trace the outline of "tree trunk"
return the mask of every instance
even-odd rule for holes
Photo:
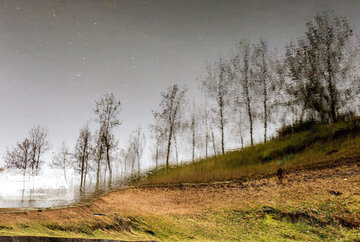
[[[100,174],[101,160],[102,156],[100,152],[98,155],[97,163],[97,167],[96,182],[96,191],[99,187],[100,183]]]
[[[110,148],[108,145],[106,148],[106,155],[107,163],[109,171],[109,182],[108,187],[111,188],[112,182],[112,170],[110,158]]]
[[[247,109],[249,118],[250,130],[250,136],[251,146],[253,146],[253,123],[252,114],[250,102],[250,96],[249,98],[248,87],[247,89],[247,95],[246,93],[247,99]]]
[[[176,163],[178,165],[179,158],[178,157],[178,145],[176,135],[174,135],[174,141],[175,149]]]
[[[135,165],[135,159],[136,158],[132,157],[131,171],[132,176],[135,172],[134,173]]]
[[[83,192],[85,192],[86,188],[86,182],[88,167],[88,162],[86,162],[85,166],[84,175],[83,188]]]
[[[242,131],[241,126],[241,121],[239,124],[239,131],[241,143],[241,148],[243,149],[244,148],[244,144]]]
[[[155,161],[156,165],[156,171],[158,169],[158,165],[159,155],[159,144],[157,140],[156,147]]]
[[[100,178],[101,162],[103,154],[103,148],[102,143],[100,139],[100,134],[99,136],[98,147],[99,151],[98,149],[97,160],[97,165],[96,182],[96,191],[99,187],[100,183]]]
[[[246,100],[247,110],[249,119],[250,131],[250,136],[251,146],[253,146],[253,120],[251,107],[249,91],[249,84],[248,75],[249,70],[248,49],[244,57],[244,77],[245,75],[244,84],[244,88]]]
[[[169,167],[169,158],[171,145],[172,135],[173,129],[172,125],[170,125],[170,129],[168,139],[167,151],[166,160],[166,171],[168,171]]]
[[[195,129],[193,130],[192,141],[192,159],[193,163],[195,159],[195,144],[196,146],[195,137]]]
[[[211,130],[212,139],[213,149],[215,157],[217,155],[216,148],[215,140],[214,136],[214,132],[212,131]]]
[[[103,179],[103,188],[106,188],[106,180],[108,167],[106,163]]]
[[[248,73],[247,65],[246,63],[245,76],[245,81],[244,85],[245,89],[246,102],[247,110],[249,118],[250,130],[250,143],[252,147],[254,145],[253,136],[253,120],[251,108],[250,99],[249,90],[249,86]]]
[[[331,63],[330,57],[329,55],[327,59],[328,75],[328,86],[330,97],[330,109],[332,122],[335,123],[337,119],[336,115],[335,100],[334,89],[333,87]],[[328,52],[329,50],[329,45],[328,47]]]
[[[221,144],[222,154],[226,153],[225,152],[224,143],[224,113],[223,115],[224,104],[223,99],[221,94],[219,94],[219,104],[220,120],[221,137]]]
[[[267,139],[267,118],[268,120],[267,113],[268,113],[267,106],[267,92],[266,81],[264,78],[264,84],[263,82],[264,88],[264,99],[263,103],[264,109],[264,143],[266,143]]]
[[[138,175],[140,175],[141,168],[140,165],[140,156],[138,151],[137,154],[137,161],[138,171]]]
[[[207,107],[205,104],[205,127],[206,131],[205,138],[205,156],[208,157],[208,149],[209,135],[208,120],[208,116]]]
[[[80,193],[82,196],[83,186],[84,168],[84,159],[82,156],[81,165],[81,176],[80,189]]]
[[[206,130],[205,143],[205,156],[208,157],[208,146],[209,138],[208,129]]]
[[[224,126],[223,115],[223,111],[221,107],[221,113],[220,111],[221,115],[220,117],[221,123],[221,142],[222,154],[226,153],[225,152],[224,143]]]

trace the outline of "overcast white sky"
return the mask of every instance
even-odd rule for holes
[[[332,9],[336,13],[347,17],[355,31],[359,34],[360,18],[360,3],[356,0],[301,1],[279,0],[275,1],[245,0],[230,1],[192,0],[172,1],[63,0],[0,0],[0,154],[4,154],[7,146],[11,146],[26,136],[30,128],[34,125],[39,124],[48,128],[50,135],[50,141],[55,149],[66,139],[71,147],[77,138],[79,130],[87,120],[91,119],[95,99],[110,91],[115,93],[122,102],[123,110],[121,116],[123,124],[116,132],[117,137],[122,140],[126,139],[129,133],[139,125],[146,128],[152,119],[151,110],[156,108],[160,99],[160,92],[173,83],[185,84],[195,91],[197,86],[195,79],[204,72],[205,61],[212,61],[221,56],[228,56],[242,37],[252,40],[263,38],[280,49],[289,41],[303,34],[305,29],[305,23],[317,11]]]

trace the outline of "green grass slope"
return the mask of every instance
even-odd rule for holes
[[[309,129],[300,131],[288,132],[282,133],[288,133],[264,143],[238,150],[229,152],[223,155],[202,159],[194,163],[170,167],[167,173],[164,167],[151,171],[146,177],[142,177],[137,183],[142,185],[149,184],[191,183],[203,183],[229,180],[246,179],[276,174],[277,169],[280,167],[286,172],[294,170],[326,165],[333,165],[340,162],[345,162],[356,159],[360,157],[360,118],[355,118],[350,121],[345,121],[334,124],[320,125],[314,125]]]

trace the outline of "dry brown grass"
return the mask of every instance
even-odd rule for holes
[[[360,200],[360,166],[355,163],[332,168],[326,168],[302,171],[286,174],[283,184],[279,184],[276,177],[262,179],[244,182],[218,183],[208,184],[197,184],[182,186],[161,186],[137,188],[127,188],[101,197],[90,205],[72,208],[37,211],[28,211],[0,209],[0,224],[39,222],[47,221],[60,222],[97,221],[113,216],[159,215],[164,214],[193,214],[220,208],[241,207],[251,208],[265,205],[290,206],[300,200],[305,203],[310,201],[314,203],[314,196],[332,199],[337,199],[328,191],[341,191],[341,199],[349,198]],[[105,214],[105,217],[94,217],[93,214]]]

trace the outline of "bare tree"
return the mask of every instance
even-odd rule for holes
[[[161,93],[162,98],[159,106],[159,110],[153,112],[154,117],[157,122],[159,122],[159,125],[162,126],[167,137],[166,165],[167,171],[169,167],[169,160],[171,148],[172,140],[176,131],[177,126],[180,121],[180,116],[182,112],[183,106],[185,101],[184,97],[187,89],[185,88],[180,89],[177,85],[172,85],[174,86],[169,87],[166,92]]]
[[[69,167],[72,160],[72,155],[67,146],[65,142],[65,140],[61,145],[60,149],[59,150],[56,154],[55,153],[51,162],[51,166],[54,167],[59,168],[63,170],[65,180],[67,180],[66,176],[67,168]]]
[[[80,192],[82,193],[85,186],[85,176],[87,172],[88,164],[89,160],[89,156],[91,153],[91,133],[89,129],[88,124],[86,124],[80,131],[79,136],[77,140],[75,148],[74,155],[76,159],[76,167],[79,172],[81,177],[80,180]]]
[[[269,69],[267,57],[268,51],[267,43],[262,40],[256,45],[254,45],[253,58],[252,57],[253,67],[253,73],[255,80],[258,84],[257,85],[259,89],[259,96],[262,96],[263,115],[264,133],[264,141],[266,144],[267,138],[268,115],[269,110],[268,109],[268,94],[269,78],[270,80],[269,73]]]
[[[135,164],[137,167],[137,174],[140,174],[141,170],[141,160],[145,144],[145,136],[141,128],[139,127],[131,133],[129,137],[128,146],[126,150],[123,150],[123,157],[124,157],[126,161],[130,161],[131,169],[131,173],[135,175]]]
[[[244,106],[242,98],[238,95],[233,99],[232,109],[233,111],[232,119],[233,129],[233,134],[238,137],[240,137],[241,148],[244,148],[244,134],[246,127],[247,129],[245,118],[246,118]]]
[[[178,137],[177,139],[178,133],[177,131],[179,130],[178,128],[180,127],[176,126],[175,127],[173,133],[173,138],[174,142],[171,144],[174,146],[175,150],[175,155],[176,165],[178,165],[179,161],[178,143]]]
[[[223,155],[225,152],[225,136],[224,132],[226,123],[225,114],[226,108],[228,107],[229,99],[231,95],[231,81],[229,77],[229,65],[221,59],[213,66],[207,65],[207,74],[201,78],[201,85],[207,96],[212,99],[216,102],[218,108],[218,112],[219,126],[221,134],[221,148]]]
[[[5,159],[6,167],[9,168],[14,168],[23,170],[24,177],[31,162],[31,145],[30,141],[26,138],[21,142],[17,143],[17,145],[11,149],[7,149],[6,156],[5,154]]]
[[[251,145],[253,145],[253,129],[254,123],[253,102],[251,93],[251,89],[253,85],[253,78],[251,74],[251,68],[250,64],[251,54],[250,43],[247,41],[241,41],[239,47],[239,52],[231,62],[232,64],[232,70],[231,77],[237,85],[241,91],[238,93],[245,104],[248,116],[249,121],[250,141]],[[239,89],[234,89],[237,90]]]
[[[31,169],[37,173],[38,169],[39,169],[42,162],[41,157],[50,147],[49,146],[48,137],[48,133],[47,129],[44,128],[39,126],[35,126],[30,130],[29,135],[29,139],[31,146]]]
[[[282,96],[281,92],[282,92],[283,81],[282,72],[279,68],[280,68],[279,63],[280,59],[275,50],[269,51],[267,42],[263,40],[260,40],[259,43],[255,44],[254,47],[252,59],[252,72],[254,80],[254,87],[255,93],[259,98],[257,102],[255,100],[254,105],[258,104],[257,108],[260,113],[259,117],[261,117],[263,123],[264,133],[264,142],[266,143],[268,136],[268,129],[269,123],[273,121],[272,117],[273,117],[277,110],[279,103],[278,99]]]
[[[141,160],[145,144],[145,136],[141,128],[139,127],[133,132],[132,139],[132,145],[134,152],[137,165],[138,173],[139,174],[140,174],[141,168]]]
[[[195,156],[196,149],[199,144],[199,141],[198,132],[200,117],[199,119],[200,114],[200,110],[197,107],[195,103],[196,102],[193,102],[193,106],[188,115],[188,117],[184,125],[190,136],[191,152],[191,159],[193,163],[195,160]]]
[[[205,146],[205,157],[208,157],[209,152],[209,148],[208,148],[210,136],[209,133],[209,117],[207,104],[205,102],[203,113],[202,112],[203,116],[202,117],[203,123],[205,130],[205,142],[204,140]]]
[[[151,136],[155,143],[155,149],[153,154],[153,158],[155,161],[155,168],[158,169],[159,165],[160,159],[163,155],[165,153],[164,150],[164,144],[166,140],[166,136],[164,130],[161,126],[160,123],[162,121],[156,121],[155,119],[155,123],[151,125],[150,126],[152,136]]]
[[[111,154],[111,152],[115,146],[116,142],[113,133],[113,129],[121,124],[119,116],[121,109],[121,105],[120,101],[115,98],[114,94],[110,93],[103,96],[103,97],[96,101],[96,107],[94,111],[96,115],[96,120],[99,124],[99,130],[100,140],[104,148],[105,153],[106,157],[107,166],[109,170],[109,187],[111,187],[112,177]]]
[[[31,168],[32,173],[37,172],[39,169],[42,162],[41,157],[49,148],[49,145],[47,137],[48,133],[46,129],[39,126],[35,126],[30,130],[29,134],[30,138],[25,138],[22,142],[18,143],[17,146],[7,151],[5,159],[8,167],[19,168],[24,170],[24,172],[29,168]]]
[[[22,199],[24,199],[25,189],[25,180],[26,172],[28,167],[31,162],[31,145],[30,141],[26,138],[21,142],[17,143],[17,145],[10,150],[8,148],[6,153],[5,158],[6,167],[10,168],[14,168],[23,170],[23,184],[22,195]]]
[[[95,161],[97,166],[96,171],[96,189],[98,189],[100,184],[100,178],[101,164],[103,159],[104,151],[105,150],[104,145],[102,133],[101,128],[99,132],[98,130],[95,135],[95,145],[93,148],[93,152]]]

